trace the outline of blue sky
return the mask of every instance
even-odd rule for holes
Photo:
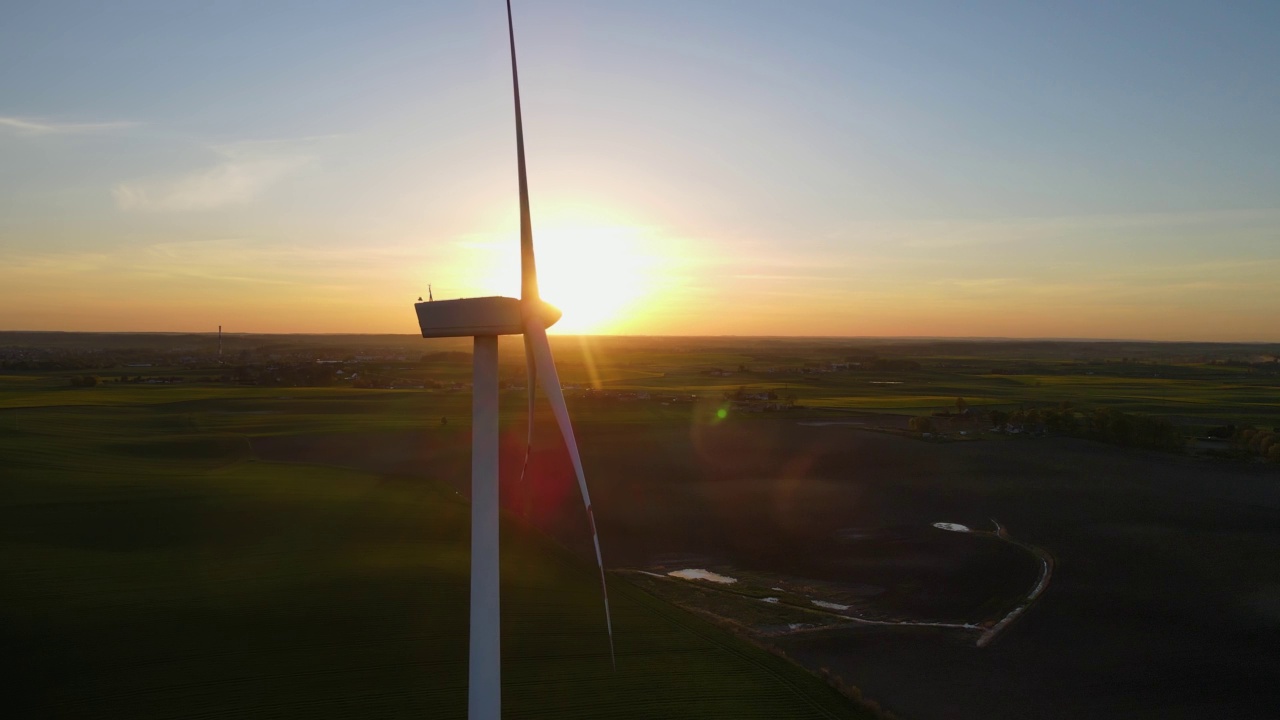
[[[1280,74],[1280,3],[584,2],[517,0],[515,8],[536,231],[547,296],[565,307],[565,331],[707,334],[1038,336],[1280,341]],[[414,332],[409,303],[433,282],[438,297],[515,291],[515,181],[504,9],[499,2],[426,3],[33,3],[8,5],[0,35],[0,322],[7,329],[194,330],[221,323],[247,331]]]

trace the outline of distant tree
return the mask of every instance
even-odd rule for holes
[[[1236,428],[1234,424],[1227,424],[1229,425],[1211,428],[1206,432],[1207,436],[1216,438],[1229,439],[1233,437],[1236,433]]]
[[[966,412],[969,406],[963,397],[956,397],[955,404],[957,412],[962,414]]]
[[[1006,424],[1009,419],[1009,415],[1007,412],[997,409],[992,409],[988,412],[988,416],[993,427],[1000,427]]]
[[[1103,441],[1107,440],[1107,431],[1109,419],[1109,411],[1104,408],[1097,408],[1085,416],[1085,423],[1084,434],[1093,439]]]
[[[916,361],[905,359],[890,358],[892,359],[878,359],[874,360],[869,363],[870,369],[882,371],[914,371],[920,369],[920,364]]]
[[[1131,443],[1134,438],[1133,427],[1130,418],[1123,413],[1119,412],[1110,412],[1108,418],[1108,422],[1105,431],[1109,440],[1117,444],[1126,445]]]
[[[1267,432],[1262,432],[1257,435],[1253,443],[1254,448],[1259,455],[1266,457],[1271,447],[1280,439],[1275,433]]]
[[[930,418],[925,416],[915,416],[910,419],[908,425],[911,430],[920,433],[933,432],[934,428],[933,424]]]

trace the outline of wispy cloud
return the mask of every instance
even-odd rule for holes
[[[108,276],[138,283],[139,287],[160,282],[212,281],[227,288],[243,284],[300,287],[313,291],[339,291],[385,283],[393,268],[413,266],[421,261],[422,248],[402,245],[316,246],[239,238],[220,238],[207,240],[175,241],[116,248],[111,252],[95,250],[48,252],[31,251],[8,258],[0,269],[0,287],[13,278],[38,277],[46,284],[73,284],[86,278]]]
[[[243,143],[209,148],[223,159],[213,165],[180,176],[117,184],[112,190],[117,206],[124,211],[159,212],[179,212],[208,210],[251,202],[276,185],[313,164],[315,157],[293,144],[281,143]]]
[[[1068,239],[1094,239],[1112,243],[1116,239],[1172,233],[1220,232],[1223,228],[1274,227],[1280,220],[1280,210],[1274,208],[1174,211],[1158,213],[1128,213],[1041,217],[1010,217],[979,220],[967,219],[874,221],[844,224],[827,239],[888,246],[899,249],[932,251],[1018,243],[1058,242]]]
[[[59,135],[90,134],[124,129],[136,126],[139,123],[126,121],[83,123],[71,123],[50,121],[39,119],[8,116],[0,116],[0,128],[16,134],[33,136],[42,135]]]
[[[791,275],[783,274],[738,274],[733,276],[734,278],[744,280],[775,281],[791,282],[796,281],[809,281],[813,279],[812,276],[795,274]]]

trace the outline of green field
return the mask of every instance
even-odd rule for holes
[[[466,415],[468,396],[387,391],[108,386],[74,391],[44,380],[10,377],[0,390],[0,488],[0,627],[14,667],[7,680],[11,717],[461,717],[465,715],[468,593],[468,506],[446,485],[313,465],[263,462],[254,455],[252,438],[298,432],[423,427],[423,416]],[[594,567],[510,521],[503,535],[504,706],[507,717],[859,717],[861,711],[816,677],[640,590],[620,577],[611,577],[618,671],[611,671]]]
[[[874,370],[866,364],[832,372],[811,371],[824,363],[857,359],[850,353],[887,349],[873,344],[732,339],[690,341],[683,352],[644,350],[637,341],[594,339],[594,346],[564,337],[557,346],[565,382],[588,382],[587,356],[602,388],[692,393],[715,399],[740,387],[753,391],[770,390],[792,394],[805,407],[909,414],[953,408],[957,396],[973,406],[1052,406],[1067,402],[1077,407],[1106,406],[1127,412],[1180,418],[1184,424],[1244,423],[1271,427],[1280,415],[1280,375],[1251,373],[1236,367],[1206,364],[1201,356],[1232,357],[1232,353],[1276,352],[1274,347],[1187,346],[1154,344],[1103,344],[1039,343],[1033,353],[1002,343],[963,343],[974,355],[941,355],[922,343],[894,347],[892,356],[915,360],[921,366],[914,370]],[[1117,356],[1070,357],[1104,352],[1150,357],[1149,361],[1119,362]],[[727,375],[711,376],[711,369],[722,369]]]
[[[465,714],[469,508],[448,483],[462,479],[470,406],[468,348],[399,337],[235,338],[236,364],[219,364],[182,336],[66,336],[35,339],[66,344],[43,355],[12,345],[0,380],[0,639],[16,660],[8,678],[19,717],[461,717]],[[589,463],[613,467],[635,483],[612,478],[617,522],[656,523],[754,502],[749,488],[723,498],[716,484],[684,489],[702,462],[720,473],[753,475],[786,458],[778,439],[808,437],[794,421],[847,419],[881,428],[906,426],[905,417],[954,408],[959,396],[977,411],[1039,407],[1107,408],[1170,420],[1186,438],[1223,423],[1271,428],[1280,420],[1280,381],[1272,348],[982,344],[924,350],[924,345],[745,339],[560,338],[553,341]],[[646,592],[625,573],[610,576],[619,666],[612,672],[593,565],[509,517],[503,529],[504,706],[508,717],[870,717],[816,676]],[[501,361],[504,437],[523,437],[524,361],[518,342],[503,341]],[[785,413],[727,418],[726,445],[709,455],[706,430],[738,410],[725,397],[741,389],[795,401]],[[378,473],[414,459],[414,437],[448,449],[449,465],[413,460],[410,477]],[[966,438],[999,457],[1037,452],[1034,444],[980,442],[991,435],[974,422]],[[331,443],[348,443],[324,460],[363,469],[313,464]],[[102,380],[91,388],[73,382],[88,373]],[[356,386],[355,373],[383,384]],[[641,453],[644,442],[665,451]],[[692,538],[702,523],[688,520]]]

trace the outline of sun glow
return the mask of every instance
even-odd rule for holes
[[[641,252],[638,232],[633,227],[567,227],[548,229],[539,239],[537,248],[540,290],[544,299],[560,308],[565,315],[554,328],[555,332],[572,334],[577,333],[605,332],[616,326],[626,312],[639,310],[638,305],[652,285],[649,276],[654,263]]]
[[[643,301],[660,284],[659,259],[645,229],[626,225],[566,222],[534,227],[534,235],[539,287],[542,298],[563,311],[563,318],[549,331],[561,334],[586,334],[616,332],[626,327],[629,315],[643,311]],[[517,236],[509,236],[484,243],[495,252],[485,254],[491,262],[482,287],[518,297],[520,272]]]

